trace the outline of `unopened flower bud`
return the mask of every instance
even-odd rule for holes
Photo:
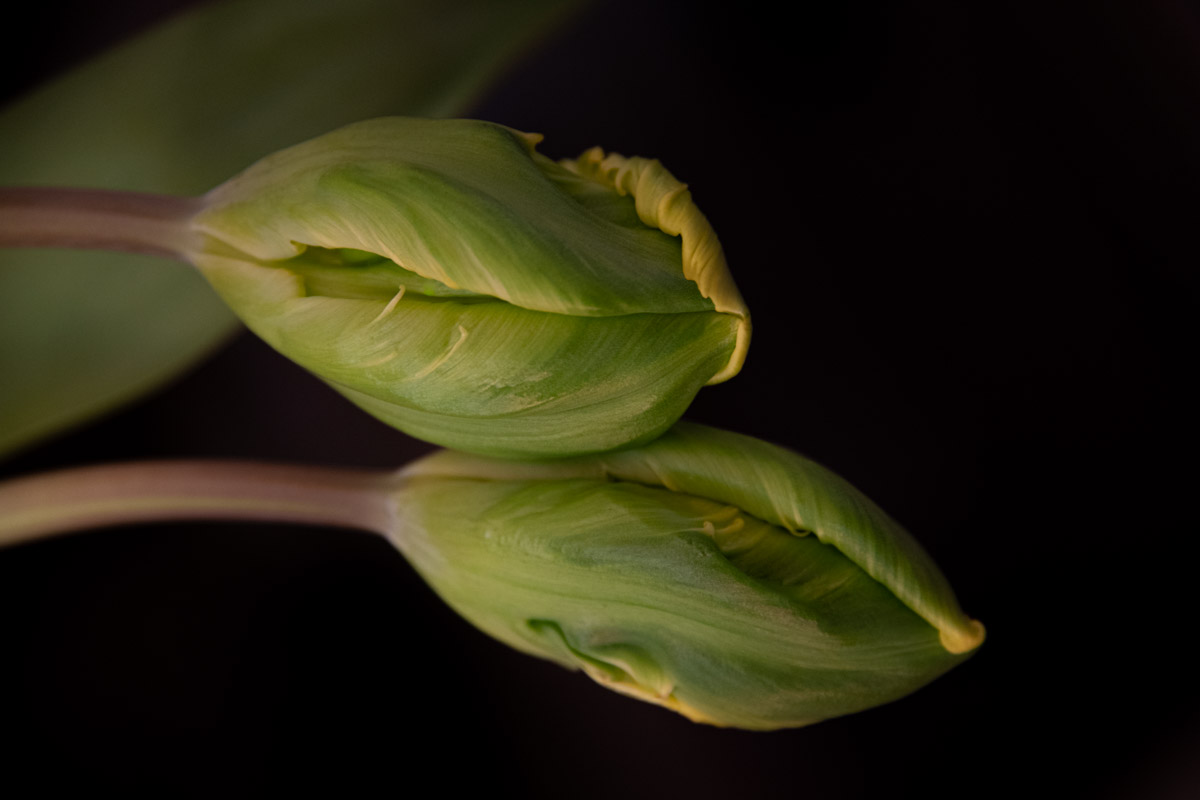
[[[539,462],[509,462],[447,451],[430,456],[405,469],[396,499],[395,543],[436,591],[472,624],[515,648],[580,670],[612,689],[674,710],[696,721],[756,730],[799,726],[892,701],[921,687],[966,658],[984,640],[983,626],[964,615],[943,575],[914,539],[867,498],[833,473],[791,452],[748,437],[681,423],[661,438],[640,448],[597,456]]]
[[[508,457],[538,457],[596,452],[650,440],[677,420],[701,386],[730,378],[740,369],[749,342],[749,318],[714,233],[687,190],[657,162],[590,151],[574,162],[557,163],[535,152],[539,137],[483,121],[386,118],[355,124],[269,156],[208,194],[191,224],[201,245],[189,256],[243,321],[264,340],[378,418],[420,438],[462,450]]]

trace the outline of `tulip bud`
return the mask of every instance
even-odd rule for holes
[[[480,121],[386,118],[355,124],[269,156],[208,194],[191,224],[201,244],[188,256],[247,325],[267,342],[379,419],[421,438],[461,450],[508,457],[541,457],[595,452],[650,440],[676,421],[701,386],[730,378],[740,370],[748,344],[750,321],[714,233],[688,193],[658,162],[590,151],[574,162],[555,163],[533,149],[541,137]]]
[[[791,452],[748,437],[683,423],[640,449],[544,462],[508,462],[446,451],[424,458],[403,472],[392,539],[434,589],[463,616],[488,634],[522,651],[577,669],[615,690],[674,710],[698,722],[763,730],[800,726],[894,700],[922,686],[966,658],[983,641],[983,627],[963,614],[945,578],[915,540],[866,497],[829,471]]]

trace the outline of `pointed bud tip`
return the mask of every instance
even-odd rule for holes
[[[986,630],[983,624],[976,620],[970,620],[967,626],[960,630],[942,630],[939,635],[941,643],[949,653],[958,655],[967,653],[979,647],[984,641],[986,637]]]

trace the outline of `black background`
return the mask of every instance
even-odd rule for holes
[[[700,394],[687,417],[786,444],[841,472],[907,526],[930,550],[990,639],[972,660],[906,700],[806,729],[766,734],[710,729],[599,689],[581,676],[509,651],[459,621],[386,543],[363,534],[282,526],[188,525],[113,530],[26,546],[0,553],[0,756],[4,782],[55,791],[113,788],[134,796],[241,796],[312,790],[360,795],[515,791],[524,796],[731,797],[1036,796],[1167,799],[1200,796],[1200,704],[1195,684],[1191,417],[1200,186],[1200,9],[1180,1],[966,4],[949,1],[797,4],[788,14],[758,5],[655,2],[601,2],[507,74],[472,115],[547,134],[543,153],[566,157],[592,145],[664,159],[715,224],[756,324],[745,372]],[[246,335],[170,387],[124,411],[6,461],[7,476],[64,465],[149,457],[243,457],[392,468],[430,449],[375,422]],[[3,88],[10,97],[165,14],[171,5],[60,3],[37,9],[11,48]]]

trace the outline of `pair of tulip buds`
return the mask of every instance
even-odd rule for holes
[[[746,356],[751,323],[714,233],[686,189],[657,162],[589,151],[574,161],[555,162],[536,152],[537,137],[483,122],[390,118],[353,125],[270,156],[186,208],[154,242],[194,264],[253,332],[370,413],[401,430],[449,448],[406,467],[382,492],[391,510],[378,530],[390,537],[438,593],[475,626],[516,648],[577,668],[615,690],[666,706],[698,721],[760,730],[802,725],[890,701],[920,687],[962,660],[983,641],[983,628],[963,614],[946,580],[913,538],[853,487],[801,456],[754,439],[677,421],[701,386],[734,377]]]

